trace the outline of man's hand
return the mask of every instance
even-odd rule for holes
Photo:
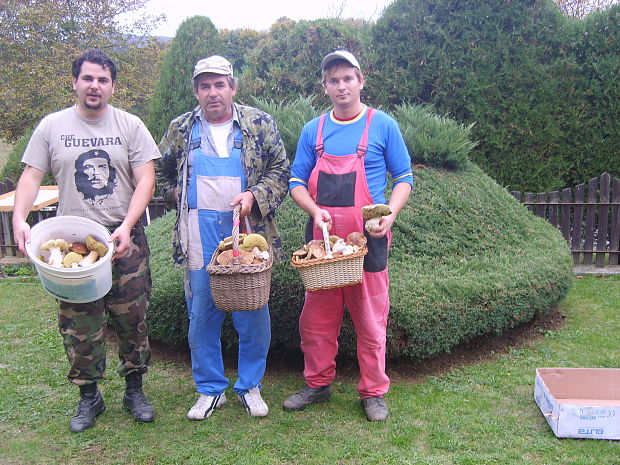
[[[124,257],[130,244],[131,228],[122,224],[112,233],[112,234],[108,240],[115,248],[115,252],[112,257],[112,261],[113,260]]]
[[[32,206],[35,200],[45,173],[27,164],[21,176],[16,189],[13,212],[13,217],[12,221],[15,241],[18,245],[20,252],[27,256],[25,248],[25,244],[30,241],[30,227],[26,221]]]
[[[390,229],[396,218],[396,214],[392,213],[392,214],[385,216],[381,217],[379,224],[373,228],[373,230],[368,232],[369,235],[374,238],[380,238],[386,235]]]
[[[394,186],[390,197],[389,206],[392,213],[389,215],[382,217],[378,225],[369,234],[371,237],[378,238],[385,236],[392,226],[398,214],[406,203],[410,195],[411,187],[408,183],[403,182]]]
[[[332,229],[332,219],[328,211],[323,209],[318,209],[313,217],[315,230],[323,231],[323,225],[326,224],[328,231]]]
[[[306,187],[304,186],[296,186],[291,190],[290,194],[294,201],[309,215],[313,218],[314,228],[320,231],[323,229],[323,224],[327,224],[327,229],[331,231],[332,225],[332,219],[328,211],[319,207],[310,196]]]
[[[30,226],[26,221],[13,217],[13,232],[15,241],[19,247],[19,251],[27,257],[25,246],[27,242],[30,242]]]
[[[231,202],[231,207],[234,207],[236,205],[240,205],[240,217],[249,216],[250,214],[255,200],[253,194],[249,191],[244,191],[236,196]]]

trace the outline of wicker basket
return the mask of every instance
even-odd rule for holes
[[[269,299],[271,279],[271,271],[273,260],[273,251],[269,247],[269,260],[256,264],[242,264],[220,265],[217,261],[218,250],[215,251],[206,270],[210,275],[210,285],[213,299],[216,306],[223,311],[251,311],[259,309],[266,305]],[[233,218],[233,250],[238,250],[239,220],[238,214],[239,210],[236,206]]]
[[[367,247],[363,247],[359,251],[349,255],[336,257],[329,259],[317,259],[306,262],[295,262],[291,259],[292,266],[298,270],[307,291],[316,291],[343,287],[360,283],[362,282],[362,277],[364,257],[367,252]]]
[[[291,265],[298,270],[307,291],[316,291],[343,287],[360,283],[362,282],[364,257],[369,249],[365,246],[358,251],[348,255],[342,255],[335,257],[296,262],[292,256],[291,261]],[[324,224],[323,231],[324,242],[327,256],[331,256],[329,236],[326,226]]]

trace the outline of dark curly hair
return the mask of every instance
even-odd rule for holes
[[[116,81],[116,65],[112,59],[104,52],[98,49],[92,49],[87,51],[73,61],[72,66],[72,76],[77,79],[80,73],[82,65],[85,62],[93,63],[101,65],[105,69],[109,69],[111,74],[112,82]]]

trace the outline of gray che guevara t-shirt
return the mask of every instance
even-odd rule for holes
[[[95,120],[89,120],[81,117],[74,106],[44,117],[36,128],[22,158],[23,162],[43,172],[52,172],[59,186],[59,196],[58,215],[72,215],[90,218],[108,227],[124,221],[135,187],[132,169],[161,156],[156,144],[141,120],[136,116],[110,106],[102,118]]]

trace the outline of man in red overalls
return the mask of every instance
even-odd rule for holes
[[[301,410],[312,403],[325,402],[331,397],[331,384],[335,378],[339,336],[345,304],[354,323],[357,339],[357,354],[360,371],[358,391],[368,421],[383,421],[389,416],[384,397],[389,388],[389,379],[385,372],[387,318],[389,311],[389,283],[387,259],[391,236],[391,227],[399,212],[408,200],[413,183],[410,157],[397,124],[391,117],[362,103],[360,94],[365,83],[358,61],[350,52],[339,50],[327,55],[322,61],[323,87],[334,108],[306,124],[300,137],[288,189],[293,199],[311,218],[305,239],[322,238],[322,225],[327,224],[330,233],[344,238],[353,231],[365,232],[369,251],[365,259],[362,283],[342,288],[307,292],[299,324],[304,363],[305,387],[285,400],[283,407],[289,411]],[[388,204],[392,213],[382,218],[378,226],[369,232],[365,230],[361,207],[372,204],[386,203],[385,193],[388,171],[392,180],[392,193]]]

